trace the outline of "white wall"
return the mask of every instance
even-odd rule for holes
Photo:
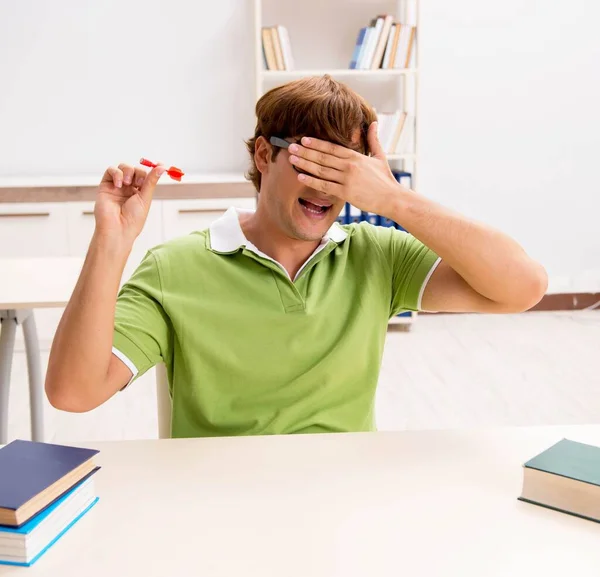
[[[100,175],[107,165],[124,161],[136,163],[141,155],[186,168],[187,173],[239,171],[246,169],[246,153],[240,144],[253,130],[253,107],[254,57],[252,52],[253,16],[252,3],[238,0],[201,1],[167,0],[5,0],[0,3],[0,176],[47,175]]]
[[[420,0],[420,191],[457,209],[508,231],[549,268],[552,291],[600,291],[599,176],[595,171],[600,157],[600,82],[598,73],[600,4],[587,0],[506,0],[499,4],[474,0]],[[253,130],[254,69],[252,1],[246,0],[195,1],[177,0],[105,0],[98,2],[75,0],[5,0],[0,6],[0,176],[47,175],[95,175],[108,164],[124,160],[134,162],[142,155],[179,165],[189,172],[241,172],[247,166],[243,141]],[[270,17],[279,16],[284,5],[290,22],[296,21],[303,2],[268,2]],[[328,62],[348,62],[353,48],[337,46],[342,55],[327,54]],[[360,9],[361,14],[378,10],[383,3],[378,0]],[[335,0],[349,12],[359,0]],[[318,0],[309,1],[310,15],[323,8]],[[353,44],[356,31],[345,35]],[[310,35],[317,45],[320,34]]]
[[[548,267],[552,292],[600,291],[600,161],[600,35],[598,31],[600,4],[589,0],[505,0],[499,3],[470,0],[421,0],[420,89],[421,192],[466,213],[508,231]]]

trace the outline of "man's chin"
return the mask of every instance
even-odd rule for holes
[[[330,227],[330,224],[323,223],[318,226],[305,227],[301,226],[293,226],[293,236],[298,240],[309,242],[314,242],[321,241],[326,234]]]
[[[327,233],[334,221],[330,216],[317,220],[312,221],[301,214],[299,217],[293,219],[292,228],[295,237],[301,240],[314,242],[315,241],[320,241]]]

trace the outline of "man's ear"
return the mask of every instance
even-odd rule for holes
[[[263,136],[259,136],[256,141],[255,144],[254,160],[257,168],[261,174],[263,174],[268,171],[268,166],[272,159],[272,150],[271,146],[268,142]]]

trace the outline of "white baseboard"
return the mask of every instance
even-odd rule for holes
[[[550,276],[547,294],[561,294],[584,293],[596,293],[600,292],[600,270],[596,269],[590,269],[573,276]]]

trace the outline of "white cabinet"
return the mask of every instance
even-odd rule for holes
[[[0,208],[0,257],[49,257],[66,256],[68,252],[67,206],[63,203],[1,203]]]
[[[94,201],[83,202],[29,203],[0,203],[0,257],[34,257],[85,256],[95,228]],[[125,268],[122,281],[127,280],[137,267],[147,251],[151,248],[176,237],[186,235],[194,231],[206,229],[230,207],[255,209],[255,198],[233,198],[174,200],[154,200],[151,207],[144,229],[136,241]],[[62,313],[62,308],[36,310],[36,316],[41,349],[48,348]]]
[[[229,207],[255,209],[256,203],[254,198],[224,198],[220,199],[200,199],[178,200],[163,200],[163,240],[168,240],[208,228],[212,222],[224,214]]]
[[[95,228],[94,207],[94,201],[88,202],[69,202],[68,204],[69,255],[82,257],[86,255]],[[162,242],[162,201],[153,201],[144,228],[136,240],[123,274],[123,279],[129,278],[148,250]]]
[[[39,203],[0,203],[0,257],[9,258],[52,257],[68,256],[68,242],[67,207],[65,203]],[[58,308],[40,309],[35,312],[36,321],[41,347],[48,348],[62,314],[62,309]],[[17,330],[17,350],[22,349],[22,332]],[[0,270],[0,283],[2,279],[2,274]]]
[[[94,230],[94,201],[81,202],[31,203],[0,203],[0,257],[86,256]],[[256,209],[255,198],[232,198],[157,200],[153,201],[145,226],[134,245],[130,259],[132,266],[137,265],[147,250],[171,239],[189,234],[194,231],[206,229],[230,207]]]

